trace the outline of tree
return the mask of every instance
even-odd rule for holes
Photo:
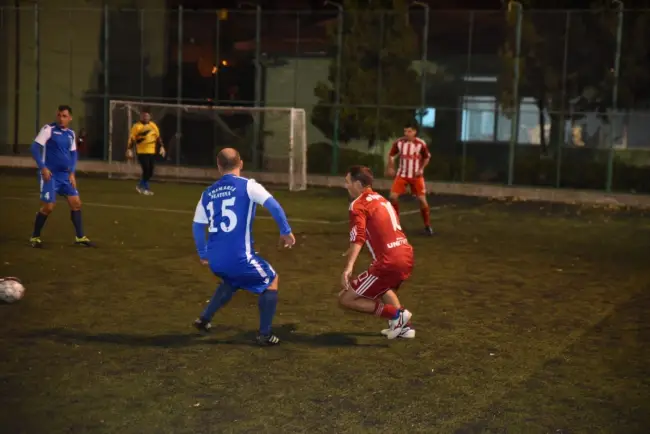
[[[401,130],[405,123],[415,120],[415,108],[420,104],[418,75],[412,66],[413,61],[419,58],[417,37],[408,20],[408,3],[404,0],[344,0],[343,5],[345,10],[344,17],[341,67],[340,118],[338,139],[344,143],[354,139],[367,138],[371,147],[378,140],[385,140]],[[336,96],[335,92],[337,68],[337,41],[338,22],[334,21],[329,27],[328,32],[332,42],[332,60],[329,70],[328,82],[319,82],[313,91],[319,101],[312,112],[312,122],[327,137],[333,140]],[[377,117],[377,105],[393,107],[379,112]],[[405,109],[393,109],[402,105]]]
[[[551,122],[551,130],[548,137],[554,150],[563,140],[563,124],[571,116],[575,119],[576,113],[595,112],[606,114],[613,104],[612,97],[617,29],[619,23],[617,11],[611,2],[602,1],[594,2],[590,10],[555,12],[541,10],[550,3],[545,0],[524,0],[521,27],[521,44],[519,97],[534,97],[539,110],[539,122],[542,132],[547,112]],[[647,87],[650,82],[648,48],[648,13],[625,13],[622,56],[619,70],[617,107],[622,110],[631,108],[648,95]],[[499,81],[501,89],[501,108],[511,115],[516,104],[513,98],[513,85],[515,61],[515,33],[518,12],[516,6],[507,8],[508,37],[500,50],[502,72]],[[541,133],[541,152],[547,154],[546,135]],[[568,51],[565,60],[565,45]]]

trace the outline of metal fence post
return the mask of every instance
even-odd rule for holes
[[[39,25],[40,23],[38,3],[34,4],[34,27],[35,49],[34,53],[35,59],[35,66],[36,72],[35,77],[36,81],[35,86],[35,132],[39,131],[41,127],[40,120],[40,87],[41,83],[40,68],[40,30]],[[15,116],[18,116],[17,112]]]
[[[420,126],[422,126],[426,108],[426,82],[427,76],[426,67],[428,60],[428,41],[430,21],[430,9],[428,5],[419,1],[415,1],[411,4],[420,6],[423,8],[425,13],[422,40],[421,69],[421,74],[420,81],[421,87],[420,91],[421,107],[418,119]]]
[[[144,62],[145,58],[145,50],[144,46],[145,42],[144,37],[144,11],[142,7],[138,8],[139,22],[139,37],[140,51],[139,56],[140,88],[140,101],[142,102],[144,98],[145,66]]]
[[[182,122],[181,118],[182,114],[182,106],[181,108],[183,93],[182,89],[183,81],[183,6],[179,5],[178,9],[177,26],[178,26],[177,33],[177,103],[176,135],[176,165],[179,166],[181,161],[181,148],[182,126]]]
[[[20,22],[21,12],[19,0],[15,0],[15,12],[14,16],[15,24],[15,44],[14,48],[15,52],[14,69],[14,86],[15,88],[13,105],[14,107],[14,113],[13,126],[14,130],[13,135],[13,154],[19,154],[19,139],[20,119],[19,115],[20,103],[20,98],[21,76],[20,72],[21,58],[21,27]]]
[[[215,60],[212,71],[213,75],[213,84],[214,88],[213,97],[213,106],[220,106],[220,94],[219,71],[221,64],[220,39],[221,33],[221,18],[224,13],[222,9],[216,13],[215,34],[215,53],[214,51]],[[217,136],[220,128],[218,122],[213,122],[213,153],[211,156],[213,159],[213,163],[216,163],[217,147],[218,149],[219,143]],[[219,117],[218,111],[213,112],[213,117]]]
[[[104,125],[103,132],[104,146],[103,159],[107,160],[109,156],[108,154],[109,148],[109,114],[110,107],[109,104],[109,41],[110,36],[109,33],[109,11],[108,4],[105,2],[103,9],[103,23],[104,31],[103,40],[104,44],[103,63],[103,85],[104,89],[103,96],[104,118],[103,127]]]
[[[335,97],[335,106],[333,124],[333,135],[332,140],[333,150],[332,155],[331,174],[334,175],[338,172],[339,148],[340,111],[341,89],[341,76],[343,45],[344,19],[344,11],[343,6],[339,3],[331,1],[325,1],[324,4],[333,6],[338,9],[337,22],[337,56],[336,60]]]
[[[469,16],[468,42],[467,53],[467,67],[465,81],[465,87],[464,96],[468,95],[469,91],[469,79],[471,75],[472,66],[471,59],[472,61],[473,39],[473,31],[475,15],[474,11],[470,11]],[[462,131],[462,125],[461,128],[461,145],[462,149],[461,166],[461,182],[465,182],[467,174],[466,172],[467,168],[467,142],[463,136]],[[462,112],[464,109],[464,100],[461,103],[461,120],[462,118]]]
[[[561,124],[558,133],[558,141],[556,153],[556,172],[555,187],[560,189],[561,181],[562,151],[566,134],[565,128],[566,124],[565,114],[566,96],[567,68],[570,32],[571,18],[571,11],[566,11],[565,31],[565,35],[563,59],[562,82],[563,83],[561,95]],[[542,134],[545,134],[543,130],[542,128]]]
[[[620,74],[620,64],[622,39],[624,6],[620,0],[614,0],[618,10],[617,17],[616,47],[614,71],[614,80],[612,94],[612,115],[617,117],[618,103],[618,90]],[[609,140],[610,144],[608,154],[607,168],[606,189],[607,193],[612,191],[614,161],[614,130],[612,126],[613,124],[610,117],[610,135]]]
[[[262,14],[261,5],[257,4],[256,7],[256,33],[255,38],[256,42],[255,53],[255,99],[256,117],[255,128],[253,134],[253,159],[256,169],[262,168],[259,152],[261,145],[260,141],[263,136],[260,131],[261,125],[261,115],[259,107],[261,107],[262,91],[262,72],[261,49]]]
[[[380,140],[380,130],[379,126],[382,103],[382,98],[383,76],[382,72],[383,56],[383,44],[385,40],[385,23],[386,11],[383,10],[379,12],[380,16],[379,35],[378,42],[379,40],[379,58],[377,76],[376,99],[375,129],[374,134],[375,146],[377,140]],[[381,140],[382,146],[382,162],[385,157],[384,143]]]
[[[509,12],[513,6],[517,8],[517,16],[515,32],[515,47],[514,68],[513,91],[513,117],[511,127],[511,134],[509,147],[508,170],[508,185],[512,186],[514,182],[514,170],[516,146],[518,142],[520,105],[519,96],[520,70],[521,44],[521,33],[523,13],[523,9],[522,4],[515,0],[511,0],[508,4]]]
[[[301,16],[301,12],[297,10],[296,15],[296,36],[294,70],[294,78],[293,101],[292,106],[295,108],[298,104],[299,75],[300,51],[300,38]]]

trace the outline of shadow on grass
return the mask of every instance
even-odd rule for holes
[[[174,333],[151,335],[119,333],[102,333],[92,334],[79,330],[56,328],[39,330],[22,336],[26,340],[47,339],[65,343],[89,343],[112,344],[136,347],[153,347],[176,348],[203,345],[229,345],[258,346],[255,342],[256,331],[241,330],[220,326],[220,332],[234,332],[236,334],[223,338],[217,333],[206,334],[190,333]],[[367,336],[363,334],[352,334],[333,332],[312,335],[297,333],[295,324],[285,324],[274,327],[274,333],[281,339],[282,343],[289,345],[302,345],[316,347],[348,347],[352,346],[367,347],[386,347],[386,344],[366,344],[358,343],[355,336]]]

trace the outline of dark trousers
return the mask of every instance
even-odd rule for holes
[[[138,159],[141,166],[142,172],[142,177],[141,184],[146,187],[148,187],[148,182],[152,177],[154,173],[155,158],[155,154],[138,154]]]

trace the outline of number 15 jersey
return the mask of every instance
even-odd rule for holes
[[[227,174],[205,190],[196,207],[194,222],[208,225],[207,257],[210,263],[233,264],[249,261],[255,253],[253,246],[254,242],[252,233],[257,204],[263,205],[271,195],[265,188],[254,180]]]
[[[413,265],[413,250],[400,226],[399,219],[392,205],[381,195],[368,188],[356,199],[350,205],[350,242],[357,244],[366,244],[373,258],[373,267],[393,271],[404,271],[408,276]]]

